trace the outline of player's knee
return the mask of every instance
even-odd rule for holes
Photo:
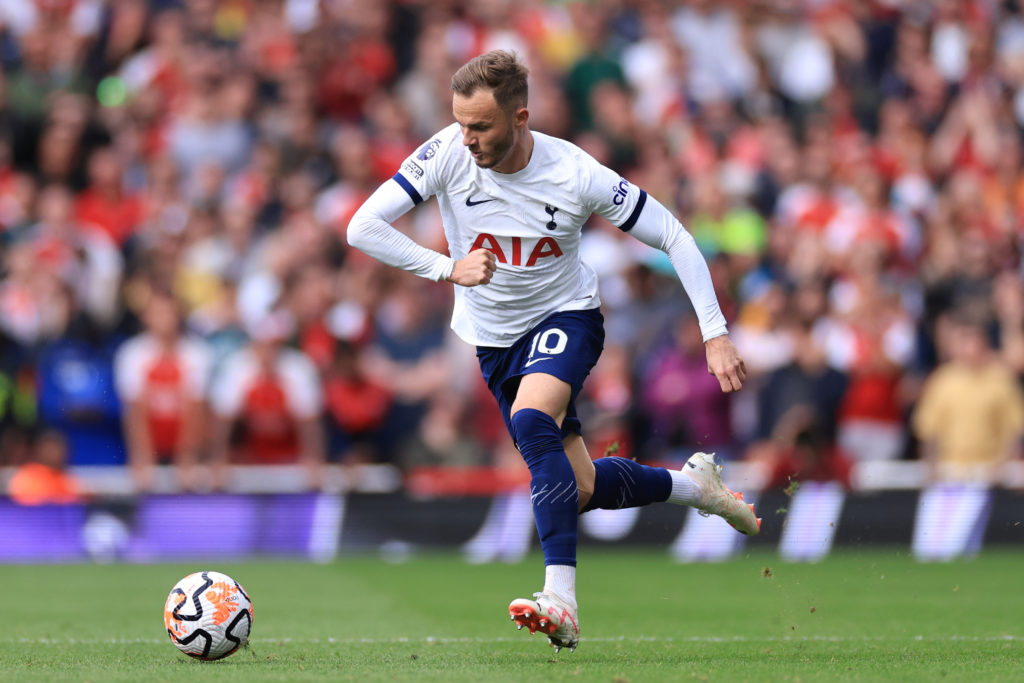
[[[510,419],[511,432],[517,446],[522,453],[541,445],[549,445],[553,441],[560,445],[561,439],[559,427],[553,418],[542,411],[531,408],[524,408],[513,413]]]

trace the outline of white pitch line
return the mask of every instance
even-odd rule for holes
[[[582,637],[580,642],[601,643],[757,643],[820,642],[846,643],[883,642],[1024,642],[1024,636],[1007,634],[998,636],[929,636],[917,635],[900,638],[863,636],[808,636],[756,637],[734,636],[650,637],[641,636],[595,637]],[[493,644],[523,641],[521,637],[476,638],[460,637],[332,638],[286,638],[260,638],[251,640],[252,645],[295,644],[334,644],[345,645],[366,644],[377,645],[400,644]],[[0,644],[92,645],[115,644],[154,644],[168,642],[163,638],[115,638],[99,639],[77,638],[0,638]]]

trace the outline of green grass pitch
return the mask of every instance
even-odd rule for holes
[[[581,601],[582,642],[576,652],[555,655],[542,636],[517,632],[504,611],[509,600],[538,590],[542,577],[539,556],[521,565],[470,566],[449,555],[416,556],[399,565],[364,556],[324,565],[272,562],[202,565],[0,566],[0,680],[151,681],[355,680],[360,681],[644,681],[1021,680],[1024,671],[1024,592],[1020,588],[1024,554],[990,551],[972,561],[938,565],[919,564],[897,551],[841,552],[816,565],[788,565],[769,554],[755,554],[725,564],[680,566],[660,552],[597,553],[583,550],[578,588]],[[199,568],[227,571],[244,585],[256,605],[252,647],[220,662],[197,662],[177,652],[162,628],[162,606],[176,580]]]

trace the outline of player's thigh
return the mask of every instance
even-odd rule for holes
[[[594,466],[583,439],[579,434],[570,434],[563,439],[563,444],[568,458],[572,466],[576,480],[579,494],[579,506],[582,510],[589,501],[593,493],[596,474]]]
[[[572,388],[570,384],[552,375],[544,373],[532,373],[522,376],[515,398],[509,411],[510,417],[520,410],[528,408],[538,410],[553,418],[559,426],[564,419],[572,396]]]

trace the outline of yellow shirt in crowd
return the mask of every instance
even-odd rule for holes
[[[912,420],[915,432],[922,441],[935,443],[940,472],[953,478],[973,479],[971,468],[996,464],[1006,457],[1024,428],[1024,398],[1012,372],[996,361],[979,368],[957,363],[950,363],[937,369],[926,383]]]

